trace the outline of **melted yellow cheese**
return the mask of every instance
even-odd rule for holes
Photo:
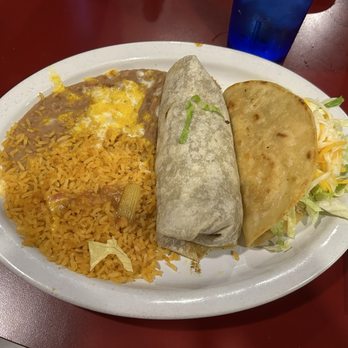
[[[133,81],[127,80],[122,80],[122,87],[116,87],[96,86],[92,88],[87,92],[90,96],[92,100],[86,115],[75,127],[75,131],[82,131],[85,127],[94,128],[100,138],[103,139],[108,128],[113,128],[132,136],[142,136],[144,133],[144,126],[138,123],[138,116],[139,110],[143,102],[145,94],[143,88],[138,84]]]
[[[53,92],[58,93],[60,93],[64,91],[65,89],[65,87],[61,79],[61,78],[56,72],[52,71],[50,73],[50,78],[53,84]]]

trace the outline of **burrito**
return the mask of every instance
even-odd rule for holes
[[[159,112],[155,171],[156,171],[157,221],[157,240],[159,245],[179,253],[194,260],[199,260],[210,247],[223,247],[235,245],[241,233],[243,215],[238,168],[234,152],[233,137],[228,113],[221,89],[195,56],[186,56],[175,63],[168,72],[165,80]]]
[[[241,243],[249,247],[263,245],[274,251],[285,250],[283,231],[287,237],[293,237],[295,227],[303,212],[299,201],[308,191],[316,173],[317,138],[315,121],[312,112],[303,99],[284,88],[274,83],[263,81],[247,81],[230,86],[224,93],[233,129],[236,153],[240,176],[244,213],[243,231]]]

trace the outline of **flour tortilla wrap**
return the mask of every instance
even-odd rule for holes
[[[242,206],[238,170],[234,152],[233,139],[228,113],[220,88],[195,56],[188,56],[179,60],[168,72],[165,81],[159,113],[156,160],[157,222],[157,237],[160,245],[196,260],[201,258],[204,254],[206,247],[222,247],[236,244],[241,231],[242,217]],[[188,103],[195,105],[186,143],[178,143],[187,118]],[[208,111],[209,107],[215,111]]]
[[[294,207],[306,192],[314,177],[316,166],[317,144],[316,129],[312,112],[302,99],[288,90],[274,83],[263,81],[247,81],[230,86],[224,93],[233,128],[236,152],[240,176],[244,210],[243,234],[245,246],[256,246],[264,243],[274,235],[269,231],[290,209]]]

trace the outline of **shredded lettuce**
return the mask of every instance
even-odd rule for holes
[[[290,249],[291,248],[291,244],[289,240],[283,237],[284,238],[279,237],[281,238],[277,238],[274,240],[272,239],[269,244],[269,245],[264,246],[264,250],[265,249],[271,252],[284,252]]]
[[[132,264],[130,259],[127,255],[118,245],[115,239],[113,238],[106,241],[106,243],[102,243],[94,241],[88,241],[88,245],[90,256],[90,270],[92,270],[95,266],[109,255],[116,255],[122,264],[126,271],[133,272]]]
[[[331,98],[328,100],[323,102],[324,106],[328,108],[333,107],[339,106],[344,102],[344,98],[342,96],[335,98]]]
[[[296,214],[295,207],[294,207],[290,209],[286,217],[287,223],[287,236],[290,238],[294,238],[295,236],[295,230],[297,223],[297,219]]]
[[[320,214],[324,214],[328,213],[332,215],[346,219],[348,219],[348,207],[343,203],[339,200],[337,198],[333,197],[326,199],[316,201],[313,196],[308,196],[301,199],[301,202],[305,204],[307,213],[312,220],[313,225],[317,220]]]
[[[346,219],[348,219],[348,207],[340,201],[337,199],[332,199],[330,200],[318,201],[318,206],[324,211],[332,215]]]
[[[279,221],[274,225],[272,226],[271,231],[274,236],[278,236],[279,237],[285,235],[286,231],[285,226],[285,222],[283,219]]]
[[[295,229],[297,222],[295,206],[288,211],[288,212],[284,217],[273,226],[272,225],[271,231],[274,236],[267,244],[263,246],[266,250],[274,252],[283,252],[291,248],[291,244],[290,240],[294,238],[295,234]]]
[[[332,192],[327,192],[322,189],[319,185],[316,185],[311,191],[312,201],[316,202],[317,201],[323,200],[330,199],[332,198],[334,193]]]
[[[319,217],[319,213],[320,213],[322,209],[317,205],[313,198],[313,196],[305,196],[299,201],[302,202],[305,206],[306,212],[310,219],[311,223],[311,224],[315,224],[317,221]]]

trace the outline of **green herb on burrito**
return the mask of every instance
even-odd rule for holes
[[[186,117],[184,126],[179,138],[179,143],[182,144],[186,143],[188,138],[190,127],[195,109],[197,107],[201,108],[202,110],[214,113],[220,115],[222,118],[223,116],[219,108],[215,105],[204,102],[199,95],[193,95],[188,101],[185,108],[186,113]]]
[[[191,125],[194,109],[194,104],[191,102],[192,98],[188,101],[185,108],[186,113],[186,117],[184,127],[180,135],[179,139],[179,143],[182,144],[186,143],[188,138],[190,126]]]
[[[218,114],[218,116],[219,114],[222,118],[223,116],[221,112],[218,107],[217,107],[214,105],[208,104],[204,104],[202,107],[203,110],[206,111],[207,111]]]

